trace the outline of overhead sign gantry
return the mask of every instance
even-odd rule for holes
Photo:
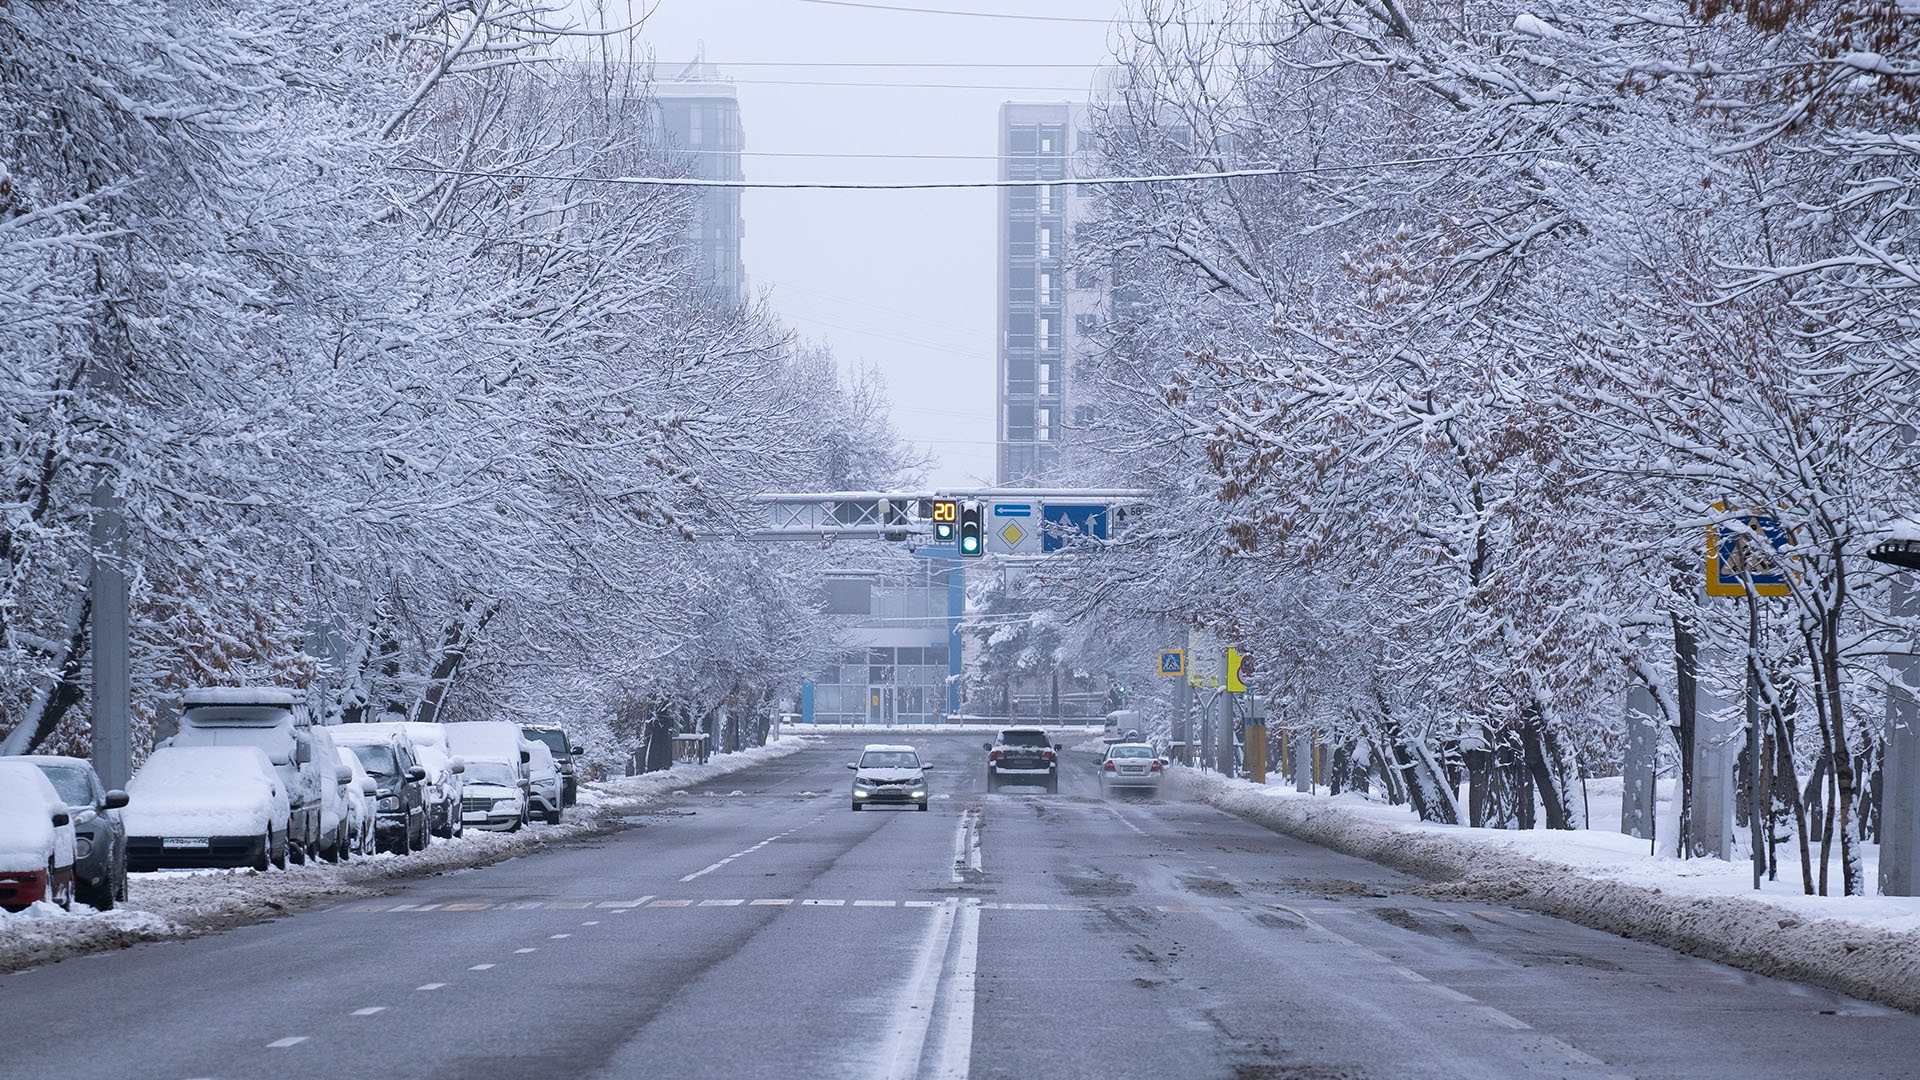
[[[1114,540],[1129,509],[1146,499],[1146,491],[1130,489],[992,488],[948,491],[783,493],[758,496],[767,516],[763,527],[747,533],[752,540],[878,539],[905,543],[925,554],[968,558],[986,555],[1033,556],[1055,553],[1083,540]]]

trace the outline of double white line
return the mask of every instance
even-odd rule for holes
[[[879,1075],[885,1080],[964,1080],[969,1074],[973,1027],[980,912],[979,900],[950,898],[940,908],[929,929],[905,992],[897,1002],[890,1024],[891,1035]]]
[[[958,821],[956,831],[954,857],[951,881],[958,884],[967,882],[969,870],[976,878],[982,870],[982,847],[980,830],[981,810],[977,806],[967,810]]]

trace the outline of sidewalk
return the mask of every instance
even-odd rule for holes
[[[1762,974],[1813,984],[1920,1013],[1920,898],[1806,896],[1800,891],[1797,849],[1780,849],[1780,878],[1761,893],[1753,891],[1749,863],[1675,859],[1650,853],[1648,842],[1601,829],[1556,832],[1479,829],[1421,823],[1410,808],[1389,806],[1355,795],[1306,795],[1275,783],[1265,787],[1186,769],[1175,769],[1170,789],[1289,835],[1426,878],[1428,895],[1508,903]],[[1829,886],[1840,890],[1837,854]],[[1606,819],[1596,804],[1594,821],[1604,826]]]

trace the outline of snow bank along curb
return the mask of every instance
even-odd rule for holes
[[[580,800],[560,826],[537,826],[514,833],[467,832],[459,841],[434,840],[425,851],[405,856],[381,855],[336,865],[315,861],[286,871],[135,875],[128,901],[112,912],[94,912],[83,907],[69,913],[46,903],[17,914],[0,911],[0,973],[8,973],[69,957],[152,941],[186,938],[237,925],[271,919],[318,903],[378,895],[393,882],[475,867],[528,854],[605,829],[663,795],[796,752],[813,744],[813,740],[789,735],[770,745],[717,756],[704,765],[678,765],[669,771],[583,785]]]
[[[1173,780],[1202,801],[1276,831],[1437,882],[1429,893],[1508,903],[1761,974],[1806,983],[1920,1013],[1920,934],[1883,930],[1835,920],[1811,920],[1762,901],[1744,898],[1667,895],[1662,890],[1586,876],[1567,866],[1432,832],[1398,829],[1365,820],[1322,798],[1275,798],[1250,786],[1177,768]]]

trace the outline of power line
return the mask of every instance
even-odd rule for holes
[[[860,2],[853,0],[799,0],[799,2],[819,5],[909,14],[925,14],[1019,21],[1102,25],[1163,25],[1150,20],[1040,15],[937,8],[931,8]],[[1164,25],[1194,25],[1207,26],[1258,25],[1244,21],[1224,20],[1169,21]]]
[[[1493,150],[1467,155],[1399,159],[1340,165],[1289,168],[1261,167],[1215,171],[1136,176],[1074,177],[1024,180],[899,182],[839,182],[731,180],[682,177],[598,177],[529,173],[516,171],[494,172],[394,165],[395,170],[457,177],[595,183],[667,187],[786,190],[950,190],[1049,187],[1062,185],[1111,186],[1302,175],[1376,170],[1391,167],[1432,164],[1448,164],[1502,157],[1523,156],[1601,148],[1603,143],[1507,150]]]

